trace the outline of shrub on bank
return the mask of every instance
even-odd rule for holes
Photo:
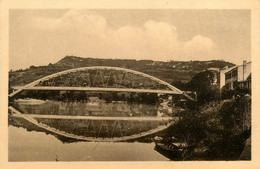
[[[180,120],[176,124],[171,127],[169,132],[173,136],[177,137],[181,141],[187,142],[190,147],[184,156],[186,156],[185,160],[237,160],[244,147],[244,143],[246,139],[250,136],[251,132],[251,98],[248,96],[244,96],[242,97],[238,97],[234,99],[221,101],[222,102],[211,102],[206,104],[197,111],[190,110],[183,112],[180,116]]]

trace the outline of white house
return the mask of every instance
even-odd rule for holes
[[[242,65],[234,66],[230,68],[226,67],[219,72],[219,81],[220,89],[221,89],[225,86],[226,89],[228,90],[232,90],[236,88],[244,88],[251,89],[251,62],[243,61],[243,63]]]

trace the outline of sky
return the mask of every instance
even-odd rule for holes
[[[32,65],[36,66],[45,65],[56,62],[68,55],[72,55],[80,57],[128,59],[148,59],[160,61],[167,61],[174,60],[179,61],[202,60],[223,60],[238,64],[242,64],[243,60],[251,60],[250,17],[250,10],[227,10],[199,9],[180,10],[176,9],[91,9],[81,10],[59,9],[11,9],[9,13],[9,69],[15,70],[28,68]]]

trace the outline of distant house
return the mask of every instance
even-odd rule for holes
[[[238,66],[234,66],[230,68],[225,67],[224,69],[220,70],[219,75],[219,80],[218,78],[220,88],[221,90],[224,86],[226,90],[233,90],[238,88],[243,89],[251,89],[251,62],[243,61],[243,64]]]

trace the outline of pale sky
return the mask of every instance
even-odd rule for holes
[[[33,65],[38,66],[56,62],[68,55],[73,55],[81,57],[102,58],[133,59],[148,59],[164,61],[175,60],[179,61],[200,60],[216,60],[220,59],[238,64],[242,64],[243,60],[251,60],[250,19],[250,10],[194,10],[156,9],[152,10],[136,9],[105,9],[89,10],[35,9],[11,9],[9,15],[9,41],[10,69],[14,70],[27,68]]]

